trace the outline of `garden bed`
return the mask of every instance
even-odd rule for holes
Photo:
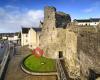
[[[43,57],[35,57],[34,55],[30,55],[28,56],[24,59],[22,65],[23,63],[23,67],[27,70],[31,72],[44,73],[56,72],[56,61],[53,59],[51,59]]]

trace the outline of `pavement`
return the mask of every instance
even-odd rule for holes
[[[23,48],[19,46],[16,46],[15,49],[17,49],[13,52],[15,53],[11,52],[11,58],[9,63],[8,68],[6,72],[5,79],[3,80],[57,80],[57,77],[55,75],[49,76],[36,76],[30,75],[26,73],[21,70],[20,64],[23,58],[31,53],[31,52],[28,48],[24,47]]]

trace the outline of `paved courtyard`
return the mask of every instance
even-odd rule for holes
[[[4,80],[57,80],[57,77],[53,75],[51,76],[35,76],[27,74],[21,70],[20,65],[21,62],[23,58],[29,54],[30,54],[30,50],[26,48],[27,47],[22,48],[19,46],[20,47],[16,47],[16,54],[13,56],[12,57],[9,63],[8,68],[6,73],[5,78]]]

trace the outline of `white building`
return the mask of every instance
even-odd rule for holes
[[[33,49],[37,47],[38,45],[39,47],[39,36],[41,29],[42,28],[22,28],[21,37],[21,45],[23,46],[27,46],[25,45],[29,46],[30,49]]]
[[[20,39],[19,38],[20,32],[16,32],[14,33],[1,33],[1,38],[4,39],[11,41],[16,40]]]
[[[7,39],[7,36],[3,36],[2,39],[5,40]]]
[[[75,25],[88,25],[95,26],[99,24],[100,22],[100,18],[92,18],[88,19],[76,19],[73,21],[77,24]]]
[[[24,46],[29,44],[28,41],[28,37],[29,29],[31,28],[22,28],[21,35],[21,45]]]
[[[30,28],[28,35],[29,35],[28,38],[29,36],[28,40],[29,44],[29,48],[32,49],[33,49],[39,46],[39,39],[41,28]]]
[[[20,36],[19,38],[20,33],[15,33],[15,34],[8,36],[7,39],[8,41],[12,41],[12,42],[20,44]]]
[[[9,36],[8,39],[10,41],[15,41],[19,39],[19,36],[17,35],[12,35],[14,36]]]

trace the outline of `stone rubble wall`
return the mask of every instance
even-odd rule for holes
[[[89,76],[89,69],[91,69],[96,72],[94,73],[99,73],[100,75],[100,62],[99,64],[100,58],[100,25],[96,26],[98,27],[90,26],[77,26],[73,23],[70,23],[71,20],[68,16],[68,19],[66,18],[64,18],[68,20],[68,21],[61,21],[61,16],[65,17],[66,14],[59,14],[61,15],[57,17],[57,12],[55,8],[53,7],[46,7],[45,10],[44,15],[45,13],[44,19],[42,31],[40,35],[40,41],[39,39],[40,45],[40,47],[44,50],[45,54],[44,55],[45,57],[56,58],[56,59],[59,58],[59,51],[62,51],[63,54],[62,54],[65,60],[65,66],[68,73],[69,77],[77,79],[81,78],[79,79],[84,80],[88,80]],[[66,27],[62,26],[63,22],[64,22],[64,26],[66,23]]]
[[[56,12],[56,27],[58,28],[62,28],[60,27],[66,28],[68,23],[72,22],[71,21],[71,19],[70,15],[62,12]]]
[[[99,73],[100,75],[100,62],[99,64],[100,58],[100,33],[96,31],[95,32],[91,31],[93,32],[89,31],[87,32],[86,30],[85,33],[80,33],[80,36],[78,38],[79,43],[78,44],[78,51],[80,59],[80,63],[82,71],[81,71],[83,76],[88,77],[90,73],[89,72],[90,69],[94,71],[95,73]]]
[[[77,49],[77,47],[78,43],[77,45],[78,41],[77,42],[78,37],[77,39],[77,34],[68,30],[66,32],[66,52],[65,56],[64,54],[65,58],[66,67],[70,77],[72,78],[76,78],[80,77],[80,66],[78,58]]]
[[[99,28],[95,27],[96,28],[89,26],[91,27],[82,26],[84,27],[77,27],[79,26],[75,27],[74,26],[71,30],[71,26],[69,30],[69,31],[74,32],[76,35],[77,33],[77,50],[76,55],[77,55],[76,59],[78,59],[80,67],[80,76],[81,80],[88,80],[89,78],[90,73],[91,75],[90,70],[93,70],[96,74],[100,74],[100,62],[99,64],[100,58],[100,35]],[[70,48],[73,49],[74,49],[74,47]],[[71,70],[74,68],[70,69]]]

